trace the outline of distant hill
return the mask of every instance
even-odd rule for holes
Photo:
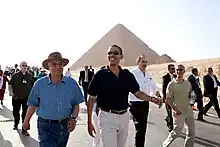
[[[135,63],[136,59],[140,54],[144,54],[147,56],[149,65],[150,64],[163,63],[174,62],[174,60],[169,56],[165,54],[161,56],[159,55],[146,44],[141,40],[133,33],[124,26],[122,24],[118,24],[113,28],[105,35],[90,49],[80,58],[71,66],[71,70],[76,70],[74,69],[82,68],[86,65],[91,65],[94,67],[99,67],[108,63],[107,58],[107,50],[111,45],[116,44],[120,46],[123,50],[124,54],[124,58],[121,62],[122,67],[123,66],[133,66],[137,63]]]

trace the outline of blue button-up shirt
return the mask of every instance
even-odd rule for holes
[[[72,113],[74,105],[77,105],[83,102],[84,100],[81,90],[77,83],[74,79],[63,76],[61,81],[60,83],[56,85],[52,83],[49,76],[46,76],[36,82],[35,83],[29,96],[29,98],[27,104],[29,106],[36,106],[37,108],[36,114],[40,117],[41,117],[45,119],[56,120],[61,120],[70,117]]]

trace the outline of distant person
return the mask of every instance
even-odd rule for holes
[[[91,72],[88,68],[88,66],[85,66],[85,69],[81,71],[80,70],[79,82],[79,86],[80,84],[83,88],[84,94],[84,98],[87,105],[87,97],[88,93],[87,95],[88,91],[88,88],[89,84],[93,77],[93,72]]]
[[[205,114],[203,115],[207,115],[208,110],[213,106],[214,106],[215,111],[216,111],[219,118],[220,118],[220,110],[218,101],[217,96],[218,90],[218,86],[220,86],[220,83],[216,76],[216,75],[213,74],[213,70],[212,68],[208,68],[208,74],[204,76],[203,80],[204,88],[204,96],[209,97],[210,100],[208,104],[205,105],[203,113]]]
[[[0,70],[0,97],[1,105],[3,105],[4,96],[6,87],[6,82],[10,82],[9,81],[6,75],[4,75],[2,70]]]
[[[46,76],[47,76],[47,71],[43,68],[42,67],[37,77],[37,80]]]
[[[167,87],[169,82],[176,78],[175,71],[175,66],[173,64],[169,64],[168,67],[168,73],[162,77],[162,89],[163,97],[164,101],[166,101],[166,95]],[[172,110],[170,106],[166,103],[165,103],[165,107],[167,112],[167,116],[166,116],[165,120],[167,124],[167,126],[169,130],[170,133],[173,129],[173,123]]]
[[[27,110],[28,106],[27,105],[28,96],[29,96],[31,90],[34,83],[34,77],[28,72],[27,71],[27,62],[21,62],[20,65],[20,71],[14,74],[10,80],[9,83],[9,95],[12,96],[13,115],[14,117],[14,128],[12,129],[16,130],[18,129],[18,125],[20,121],[20,109],[22,105],[22,122],[23,124],[24,120]],[[22,130],[22,134],[29,136],[29,133],[26,131]]]
[[[70,70],[70,68],[68,68],[65,74],[66,77],[68,77],[72,78],[72,74]]]
[[[177,68],[177,78],[169,83],[167,89],[166,103],[172,108],[173,112],[174,127],[172,131],[169,134],[167,138],[163,143],[163,147],[169,147],[174,140],[181,135],[184,124],[186,127],[186,135],[184,147],[193,147],[194,145],[195,131],[195,124],[193,110],[192,110],[190,105],[189,104],[189,95],[191,94],[192,90],[191,83],[188,81],[184,79],[185,67],[182,65],[178,65]]]
[[[94,75],[94,70],[91,64],[89,67],[89,69],[92,73],[93,72]]]
[[[204,121],[203,116],[203,96],[200,83],[198,75],[198,70],[197,68],[193,68],[192,71],[191,75],[187,77],[189,78],[187,80],[191,83],[192,89],[192,91],[195,95],[196,100],[195,98],[195,100],[197,103],[197,107],[199,111],[198,115],[197,120]],[[191,104],[191,106],[193,105],[195,104]]]
[[[74,79],[63,76],[63,68],[69,63],[68,59],[62,57],[62,55],[58,52],[52,52],[48,57],[48,59],[44,60],[42,64],[44,68],[50,71],[49,75],[40,79],[35,83],[31,92],[27,103],[29,107],[25,119],[23,126],[24,130],[30,129],[30,120],[33,115],[36,111],[38,117],[37,122],[39,143],[39,147],[66,147],[69,137],[70,133],[75,129],[78,115],[79,113],[79,105],[84,99],[81,91],[77,83]]]

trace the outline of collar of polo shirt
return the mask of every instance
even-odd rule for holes
[[[107,65],[107,68],[108,72],[112,72],[111,71],[109,67],[109,65]],[[119,65],[118,67],[121,72],[122,68],[121,65],[120,67]]]
[[[51,84],[52,84],[52,82],[50,78],[50,74],[47,76],[48,80],[48,85]],[[64,77],[62,73],[62,77],[61,82],[66,83],[66,80],[65,75]]]

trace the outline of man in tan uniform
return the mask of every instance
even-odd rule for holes
[[[166,100],[168,104],[173,110],[174,128],[169,134],[167,138],[163,143],[163,147],[169,147],[172,142],[178,137],[179,137],[182,131],[184,124],[186,125],[186,130],[187,128],[186,135],[185,143],[184,147],[193,147],[194,145],[195,131],[195,125],[193,113],[189,103],[189,97],[192,91],[190,82],[186,80],[184,80],[183,76],[185,72],[185,67],[182,65],[178,65],[177,70],[177,76],[176,80],[171,81],[168,85],[167,92],[167,98]]]

